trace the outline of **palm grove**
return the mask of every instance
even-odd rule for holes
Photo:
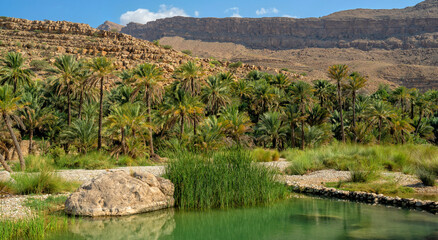
[[[46,78],[41,80],[35,78],[34,72],[27,67],[21,53],[9,52],[1,59],[0,78],[0,110],[2,124],[0,128],[0,160],[6,171],[12,171],[7,162],[15,153],[18,157],[21,169],[25,170],[25,162],[20,144],[21,138],[29,139],[28,152],[33,153],[37,147],[33,139],[39,139],[38,151],[62,151],[71,154],[83,155],[93,151],[103,151],[115,157],[122,156],[157,159],[164,151],[183,148],[192,151],[207,151],[234,146],[250,148],[257,146],[282,150],[288,148],[310,148],[336,141],[371,144],[438,143],[438,91],[432,90],[423,93],[415,89],[400,87],[393,89],[382,85],[376,92],[366,95],[364,89],[368,79],[362,74],[352,71],[345,65],[333,65],[327,71],[329,80],[316,80],[312,84],[289,78],[282,74],[273,75],[256,71],[250,71],[244,79],[236,79],[232,72],[209,75],[194,62],[187,62],[177,69],[171,79],[164,79],[163,70],[154,64],[145,63],[121,72],[115,71],[112,60],[104,57],[97,57],[88,61],[77,60],[73,55],[60,55],[52,65],[45,63]]]

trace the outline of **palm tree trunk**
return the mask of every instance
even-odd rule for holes
[[[123,127],[119,130],[121,130],[121,141],[122,153],[125,154],[126,154],[125,144],[125,140],[124,127]]]
[[[25,167],[25,162],[23,156],[20,145],[13,131],[10,118],[8,114],[3,113],[3,117],[6,123],[7,128],[10,134],[12,139],[19,158],[20,166],[22,171],[25,171],[26,165]]]
[[[382,119],[383,118],[379,117],[379,134],[378,139],[378,143],[379,145],[381,141],[382,129]]]
[[[294,125],[292,122],[290,126],[291,128],[291,147],[294,148],[295,146],[295,132]]]
[[[100,150],[102,146],[102,127],[103,109],[103,85],[104,77],[102,77],[100,81],[100,99],[99,103],[100,103],[99,116],[99,120],[98,137],[98,150]]]
[[[2,155],[0,153],[0,162],[5,170],[11,173],[13,172],[12,170],[7,163]]]
[[[301,141],[302,139],[301,144],[301,150],[304,150],[305,143],[304,134],[304,120],[302,120],[301,123]]]
[[[33,151],[33,138],[34,130],[35,129],[31,128],[28,130],[30,131],[29,136],[29,141],[28,154],[31,154]]]
[[[68,107],[68,126],[72,125],[71,124],[71,105],[70,88],[68,83],[67,86],[67,91]]]
[[[83,96],[83,90],[84,92],[83,86],[80,93],[79,104],[78,115],[78,119],[82,119],[82,112]]]
[[[276,149],[277,147],[277,143],[276,138],[274,138],[272,139],[273,149]]]
[[[410,115],[411,119],[414,119],[414,108],[415,104],[414,106],[413,101],[411,101],[410,107],[411,105],[411,110]]]
[[[342,102],[340,81],[337,81],[338,100],[340,114],[341,128],[341,132],[342,142],[345,143],[344,123],[343,118],[343,113]]]
[[[195,118],[193,121],[194,132],[194,136],[198,135],[197,134],[197,121]]]
[[[182,138],[184,130],[184,115],[181,115],[180,126],[181,124],[180,129],[180,140],[182,140]]]
[[[416,128],[415,134],[419,134],[418,133],[420,126],[422,118],[423,112],[423,111],[420,107],[420,112],[419,117],[417,129]]]
[[[356,128],[356,113],[355,109],[356,93],[354,90],[352,96],[352,100],[353,118],[352,125],[353,127],[354,141],[357,142],[356,130],[355,126]]]
[[[147,120],[150,124],[151,122],[151,104],[150,97],[147,91],[149,90],[146,87],[145,89],[145,99],[147,107]],[[151,129],[149,132],[149,137],[150,153],[150,157],[152,157],[155,155],[154,152],[153,137],[153,133]]]

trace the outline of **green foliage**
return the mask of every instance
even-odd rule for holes
[[[269,203],[285,197],[287,191],[284,185],[275,181],[274,178],[275,172],[266,168],[251,163],[250,154],[242,150],[231,150],[227,151],[220,151],[213,154],[205,156],[186,152],[176,152],[166,168],[166,177],[175,184],[175,192],[174,196],[177,207],[185,209],[195,209],[226,208],[242,206],[253,206],[259,204]]]
[[[8,182],[8,186],[14,193],[19,194],[49,194],[58,193],[66,191],[70,191],[78,187],[78,184],[73,183],[64,181],[63,179],[57,176],[53,173],[43,169],[38,173],[18,173],[11,176],[15,181]]]
[[[214,66],[222,66],[221,62],[220,62],[216,60],[211,60],[209,63]]]
[[[182,50],[181,52],[187,55],[191,56],[192,55],[192,51],[190,50]]]
[[[51,67],[49,63],[47,61],[41,60],[32,60],[30,63],[31,68],[36,71],[42,71],[47,70]]]
[[[227,66],[230,68],[238,68],[242,66],[244,64],[240,61],[237,62],[233,63],[231,63]]]
[[[279,152],[277,150],[273,150],[260,148],[255,148],[257,149],[252,150],[251,154],[254,160],[258,162],[265,162],[278,161],[280,156]]]
[[[417,170],[417,175],[418,177],[425,186],[435,186],[436,184],[437,176],[434,172],[427,169],[421,169]]]
[[[159,46],[160,44],[159,45],[159,40],[154,40],[153,43],[155,46]]]
[[[291,162],[290,172],[294,174],[302,174],[309,171],[313,171],[322,169],[351,170],[357,175],[358,179],[372,177],[381,170],[398,171],[413,174],[415,170],[422,166],[428,166],[422,168],[436,169],[433,164],[436,162],[436,156],[438,156],[438,147],[431,145],[378,145],[372,146],[340,144],[336,143],[326,146],[313,149],[308,149],[304,151],[292,150],[287,150],[284,154],[287,160]]]
[[[414,193],[414,190],[411,188],[398,185],[397,182],[392,181],[388,181],[383,183],[365,183],[349,182],[345,182],[339,181],[341,182],[326,183],[326,187],[332,187],[348,191],[360,191],[393,196],[401,196]]]
[[[173,49],[172,48],[172,46],[170,45],[161,45],[161,47],[162,47],[167,50]]]

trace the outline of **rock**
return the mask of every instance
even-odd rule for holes
[[[0,182],[6,182],[10,180],[11,179],[10,174],[9,172],[5,171],[0,171]]]
[[[174,206],[173,194],[174,190],[173,184],[169,180],[162,178],[157,178],[151,174],[142,174],[134,173],[133,177],[124,171],[119,170],[106,173],[84,184],[76,191],[67,198],[65,205],[65,211],[70,214],[75,215],[90,216],[94,217],[99,216],[116,216],[129,215],[157,210]]]

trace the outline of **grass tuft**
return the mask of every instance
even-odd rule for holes
[[[252,157],[258,162],[265,162],[278,161],[280,156],[279,152],[277,150],[273,150],[260,148],[255,148],[251,153]]]
[[[166,169],[166,177],[175,184],[175,192],[174,196],[177,207],[185,209],[195,209],[226,208],[242,206],[252,206],[260,204],[269,203],[285,197],[287,193],[287,188],[282,184],[274,181],[275,172],[266,168],[252,163],[250,154],[243,150],[230,150],[226,151],[221,151],[208,155],[199,155],[187,152],[177,152],[171,159]]]

